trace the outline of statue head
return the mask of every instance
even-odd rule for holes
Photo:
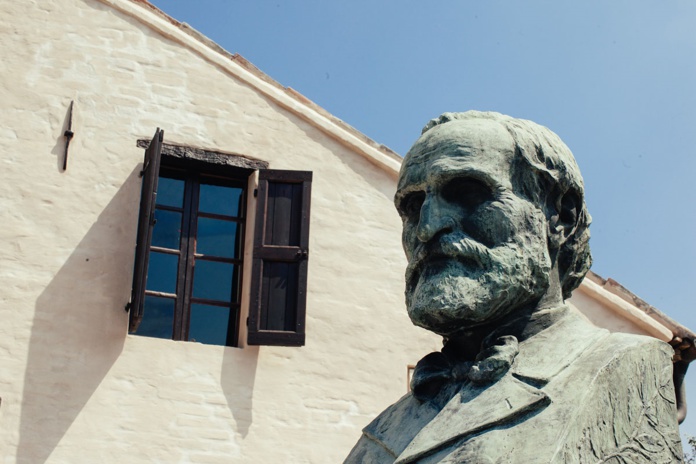
[[[583,181],[572,153],[555,133],[530,121],[515,119],[498,113],[469,111],[464,113],[446,113],[428,123],[404,160],[399,177],[395,203],[403,222],[403,245],[408,261],[406,273],[406,299],[409,315],[414,323],[447,337],[494,322],[523,309],[539,309],[560,305],[580,283],[590,266],[589,233],[590,217],[585,207]]]

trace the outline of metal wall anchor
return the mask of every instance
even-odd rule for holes
[[[64,159],[63,162],[63,170],[64,172],[67,168],[68,155],[69,145],[71,140],[75,133],[71,130],[72,126],[72,117],[74,100],[73,102],[72,99],[69,107],[68,118],[68,126],[64,133],[64,135],[66,138]]]

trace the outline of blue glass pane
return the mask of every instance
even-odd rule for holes
[[[226,345],[229,321],[230,311],[229,307],[222,307],[200,304],[192,304],[190,314],[189,341],[194,341],[207,344],[222,345]]]
[[[155,216],[156,222],[153,230],[152,245],[165,248],[179,249],[181,229],[181,221],[182,215],[181,213],[158,209],[155,209]]]
[[[210,255],[221,257],[234,258],[238,256],[236,248],[237,223],[229,221],[199,217],[198,222],[196,252],[201,254]]]
[[[239,216],[240,204],[242,192],[242,188],[229,187],[206,184],[200,184],[199,207],[199,211],[203,212],[212,213],[230,216]]]
[[[158,187],[156,203],[160,205],[164,205],[176,207],[182,207],[184,194],[184,181],[182,180],[163,177],[160,177],[158,181]]]
[[[172,293],[176,293],[177,270],[178,260],[178,255],[168,254],[151,251],[149,259],[149,263],[146,289],[159,292]]]
[[[160,338],[171,339],[173,334],[173,324],[175,299],[164,298],[146,295],[144,302],[144,313],[143,318],[136,332],[135,333],[139,335]]]
[[[233,264],[208,261],[198,259],[195,264],[193,288],[193,297],[221,301],[230,301],[232,290],[232,284],[234,268]]]

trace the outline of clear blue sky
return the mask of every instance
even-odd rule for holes
[[[404,155],[427,121],[445,111],[492,110],[531,120],[550,127],[571,147],[584,175],[589,209],[593,219],[591,244],[595,261],[593,270],[602,276],[614,278],[643,299],[690,328],[696,329],[696,313],[691,290],[696,286],[695,210],[696,136],[696,2],[631,0],[570,2],[566,0],[499,1],[443,0],[436,2],[384,0],[325,1],[151,0],[159,9],[197,29],[229,51],[239,53],[284,86],[290,86],[378,142]],[[681,431],[696,436],[696,366],[689,372],[691,413]]]

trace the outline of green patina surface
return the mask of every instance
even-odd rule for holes
[[[590,268],[589,217],[585,204],[582,178],[571,152],[553,132],[532,122],[498,114],[475,112],[447,113],[430,121],[404,159],[394,202],[403,221],[403,245],[407,258],[405,298],[412,323],[443,336],[443,349],[420,360],[413,375],[412,392],[380,414],[366,429],[345,463],[670,463],[682,461],[672,380],[671,347],[663,342],[637,335],[613,334],[589,324],[575,309],[563,304]]]

